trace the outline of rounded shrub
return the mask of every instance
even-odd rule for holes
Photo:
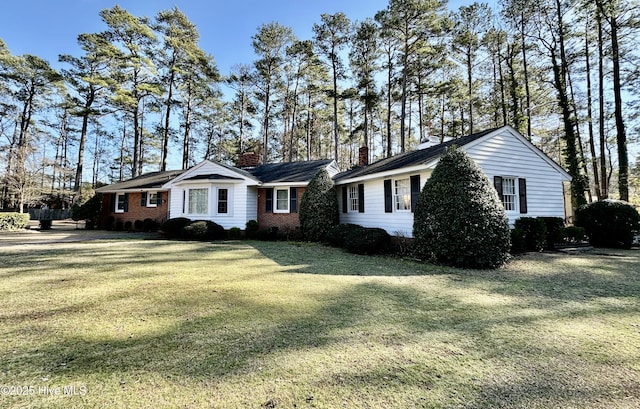
[[[30,219],[28,213],[9,212],[5,213],[0,213],[0,231],[11,231],[25,229],[29,226]]]
[[[344,238],[344,247],[348,252],[356,254],[378,254],[382,253],[388,249],[390,241],[390,236],[383,228],[374,228],[358,227],[356,228],[351,228]]]
[[[335,189],[334,183],[326,169],[321,169],[310,181],[305,191],[300,204],[299,215],[301,231],[306,240],[315,241],[322,241],[327,233],[331,228],[339,223],[338,201]]]
[[[242,232],[240,228],[238,227],[233,227],[229,229],[227,235],[230,240],[237,240],[241,239],[242,235]]]
[[[585,240],[585,230],[583,227],[573,226],[566,226],[562,231],[562,236],[565,243],[579,243]]]
[[[164,235],[169,238],[177,238],[181,237],[182,229],[192,221],[189,218],[179,217],[177,218],[172,218],[167,220],[162,224],[161,229]]]
[[[325,236],[325,241],[332,246],[337,247],[344,247],[346,237],[351,231],[364,228],[360,225],[348,223],[343,223],[335,226],[330,229]]]
[[[481,169],[463,152],[454,146],[447,149],[441,157],[431,176],[427,181],[419,196],[415,209],[413,230],[415,251],[417,256],[426,258],[439,263],[460,267],[475,268],[497,268],[509,260],[510,240],[510,231],[508,221],[502,204],[495,189]]]
[[[184,239],[191,240],[218,240],[226,238],[226,233],[223,227],[212,221],[206,220],[197,220],[189,223],[182,228],[181,235]]]
[[[132,221],[128,220],[124,222],[124,230],[129,231],[132,229],[133,223]]]
[[[596,247],[607,247],[629,249],[633,244],[634,236],[634,232],[640,229],[640,216],[637,210],[631,205],[625,202],[610,200],[604,200],[584,205],[578,208],[575,213],[575,225],[584,228],[585,232],[589,239],[590,244]]]
[[[146,218],[143,222],[142,230],[145,232],[152,232],[156,231],[158,227],[156,221],[150,218]]]
[[[546,225],[544,221],[538,218],[528,217],[522,217],[514,221],[514,228],[522,231],[524,242],[524,252],[540,252],[547,246],[547,234]]]
[[[134,229],[137,231],[141,231],[143,230],[144,222],[141,220],[135,220],[134,223]]]
[[[525,232],[521,229],[515,228],[510,231],[511,243],[511,247],[510,254],[519,254],[527,252],[526,245]]]

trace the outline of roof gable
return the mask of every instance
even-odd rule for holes
[[[448,147],[455,145],[465,150],[482,143],[496,135],[501,134],[508,134],[515,138],[542,159],[559,173],[566,181],[571,179],[567,172],[517,131],[509,125],[498,128],[494,128],[459,138],[447,141],[441,144],[419,150],[404,153],[391,157],[382,159],[367,166],[361,167],[338,174],[335,178],[336,183],[354,179],[358,179],[370,177],[374,177],[378,174],[400,172],[410,167],[421,166],[427,168],[433,168],[441,156]]]
[[[204,160],[186,171],[182,174],[164,185],[165,188],[169,188],[172,186],[181,182],[203,180],[214,180],[245,181],[256,184],[260,181],[247,172],[243,170],[217,162],[208,160]]]

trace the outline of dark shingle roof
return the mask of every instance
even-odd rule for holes
[[[382,172],[394,170],[417,165],[424,164],[440,156],[447,147],[454,145],[459,146],[463,146],[484,136],[498,129],[494,128],[445,142],[441,144],[426,148],[414,151],[402,153],[391,157],[379,160],[369,165],[357,168],[340,173],[333,178],[336,181],[344,180]]]
[[[263,183],[295,182],[307,182],[314,177],[319,170],[328,166],[333,160],[312,160],[314,161],[280,163],[274,164],[267,164],[246,170]]]
[[[182,180],[242,180],[242,178],[238,177],[233,177],[224,175],[216,174],[204,174],[202,175],[196,175]]]
[[[113,184],[96,189],[96,191],[102,193],[129,190],[159,189],[166,183],[184,172],[184,170],[172,170],[174,171],[155,172],[147,173],[125,181]]]

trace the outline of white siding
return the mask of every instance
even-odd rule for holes
[[[511,225],[519,217],[536,217],[540,216],[565,217],[563,182],[563,174],[518,137],[510,132],[508,127],[488,138],[462,148],[484,171],[493,186],[493,176],[508,176],[526,179],[528,213],[522,214],[518,212],[506,212]],[[337,192],[340,205],[340,223],[356,223],[366,227],[381,227],[390,234],[412,237],[413,212],[402,212],[384,213],[384,179],[393,179],[406,178],[417,173],[400,173],[396,176],[389,176],[353,183],[346,186],[364,183],[365,213],[352,212],[342,213],[342,185],[337,185]],[[427,167],[419,173],[422,188],[431,172]]]
[[[244,177],[238,173],[212,162],[205,161],[186,172],[168,184],[171,190],[170,197],[170,218],[185,217],[194,220],[211,220],[227,229],[234,227],[244,229],[247,221],[257,217],[257,188],[253,186],[256,182]],[[183,203],[185,192],[194,188],[205,188],[209,190],[208,213],[203,215],[193,215],[188,213],[188,207],[183,210]],[[217,214],[217,190],[221,188],[228,189],[228,212],[224,214]],[[213,174],[222,175],[230,178],[219,180],[215,179],[187,180],[195,176]]]
[[[342,204],[342,185],[337,186],[338,199],[340,204],[340,223],[352,223],[361,225],[365,227],[377,227],[385,229],[389,234],[399,236],[412,237],[413,221],[413,213],[408,211],[394,211],[391,213],[385,213],[384,188],[384,178],[364,181],[365,213],[353,212],[343,213]],[[425,169],[424,171],[411,173],[399,174],[391,180],[408,178],[414,175],[420,175],[421,189],[431,173],[431,171]],[[349,185],[358,185],[356,183]]]
[[[518,211],[506,212],[511,226],[517,218],[547,216],[565,218],[563,182],[562,175],[544,159],[519,139],[505,131],[496,135],[480,144],[473,146],[466,150],[467,154],[483,169],[492,184],[494,176],[508,176],[526,179],[527,199],[528,210],[526,214],[522,214]]]

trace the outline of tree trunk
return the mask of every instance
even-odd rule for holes
[[[618,180],[618,185],[620,200],[629,201],[628,176],[628,156],[625,126],[622,111],[622,105],[621,88],[622,88],[620,75],[619,47],[617,35],[618,25],[617,20],[615,16],[611,16],[610,19],[613,72],[613,83],[615,107],[615,119],[617,135],[618,167],[619,167]]]
[[[587,96],[587,107],[589,143],[591,158],[591,162],[594,180],[595,190],[597,200],[602,200],[602,196],[600,186],[598,163],[595,147],[593,124],[592,95],[591,73],[590,64],[590,49],[588,29],[588,20],[585,24],[586,29],[585,32],[585,62],[586,74]]]

